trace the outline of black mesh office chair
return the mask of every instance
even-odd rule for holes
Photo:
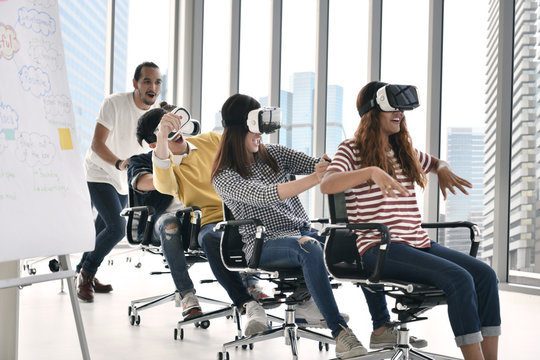
[[[137,206],[133,190],[130,186],[129,193],[129,207],[123,210],[121,214],[127,217],[126,236],[129,244],[151,254],[162,255],[161,244],[152,237],[153,217],[155,210],[150,206]],[[185,257],[188,268],[197,263],[207,262],[206,256],[200,247],[197,238],[200,227],[201,211],[199,207],[186,207],[176,212],[177,217],[183,219],[181,232],[183,239],[190,239],[184,242]],[[233,304],[197,295],[200,302],[217,305],[223,307],[218,309],[190,319],[178,321],[177,326],[174,330],[174,339],[184,339],[184,326],[191,324],[204,329],[210,327],[210,320],[221,317],[232,318],[236,321],[238,335],[241,335],[241,329],[238,321],[239,317],[238,311]],[[141,321],[139,312],[156,306],[174,301],[180,306],[180,296],[178,292],[174,292],[133,300],[128,308],[128,313],[131,325],[139,325]],[[144,224],[144,232],[142,237],[138,236],[138,230],[139,224]],[[168,273],[170,271],[153,271],[152,275]],[[201,283],[213,282],[216,280],[202,280]]]
[[[282,268],[260,267],[259,260],[261,255],[265,229],[261,221],[257,219],[251,219],[235,220],[228,208],[224,204],[224,220],[216,225],[215,231],[222,231],[221,246],[222,259],[226,268],[230,270],[254,275],[263,280],[267,280],[275,284],[274,299],[269,301],[277,301],[286,305],[285,318],[281,319],[267,314],[269,320],[282,323],[281,325],[270,329],[265,332],[242,338],[223,344],[222,350],[218,354],[218,359],[229,359],[228,348],[240,346],[252,348],[253,343],[281,337],[285,338],[286,344],[290,345],[293,359],[297,359],[297,340],[302,337],[320,342],[318,350],[329,349],[329,344],[335,344],[334,338],[298,326],[295,322],[295,307],[300,302],[287,297],[304,284],[302,269],[300,267],[294,268]],[[251,224],[256,226],[256,238],[254,254],[249,263],[247,262],[242,248],[244,244],[238,231],[238,226]]]
[[[362,286],[373,292],[380,292],[395,299],[395,305],[392,311],[397,314],[398,320],[395,324],[398,328],[398,343],[392,348],[371,352],[357,359],[456,359],[451,357],[423,352],[410,348],[407,323],[428,319],[418,316],[437,305],[446,304],[446,299],[442,290],[430,285],[407,282],[381,277],[388,249],[391,245],[389,229],[383,224],[377,223],[361,223],[349,224],[346,209],[344,193],[328,195],[330,216],[330,224],[321,233],[327,237],[324,251],[326,264],[328,272],[335,278],[342,281],[349,281]],[[381,241],[375,270],[370,272],[362,268],[360,258],[356,244],[356,235],[351,231],[355,229],[373,229],[381,232]],[[475,224],[468,222],[449,222],[445,223],[422,223],[423,228],[454,228],[463,227],[469,229],[471,244],[469,255],[476,257],[479,243],[477,237],[479,230]]]

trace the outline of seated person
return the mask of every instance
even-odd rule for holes
[[[184,251],[182,235],[182,221],[176,217],[176,212],[184,207],[179,200],[169,195],[162,194],[155,190],[153,183],[153,175],[151,153],[131,156],[128,168],[128,178],[129,186],[133,188],[138,205],[151,206],[156,210],[153,219],[153,230],[152,235],[153,241],[161,244],[164,256],[169,266],[174,283],[181,298],[182,314],[185,320],[202,315],[202,311],[195,293],[195,289],[188,272]],[[138,227],[138,236],[142,236],[144,232],[145,222],[141,222]],[[156,144],[150,144],[151,148]]]
[[[361,119],[353,139],[348,139],[342,142],[321,183],[321,191],[326,194],[345,192],[347,200],[347,211],[350,222],[376,222],[386,224],[390,230],[392,243],[387,255],[383,273],[384,277],[433,285],[443,290],[447,299],[449,317],[456,343],[460,347],[465,359],[496,359],[501,325],[499,299],[496,274],[487,264],[470,256],[448,248],[430,240],[426,231],[421,228],[421,218],[415,195],[415,183],[424,188],[427,181],[426,173],[433,171],[438,177],[440,187],[445,200],[447,190],[455,194],[454,186],[467,195],[466,187],[473,187],[470,183],[454,174],[447,163],[414,148],[407,127],[403,110],[409,110],[419,105],[414,100],[409,104],[396,102],[392,107],[377,95],[392,88],[384,88],[387,84],[380,82],[369,82],[359,93],[356,104]],[[357,245],[364,265],[370,270],[374,269],[380,237],[378,232],[367,230],[358,230]],[[415,88],[413,89],[412,99],[417,96]],[[399,91],[407,90],[404,86]]]
[[[261,327],[260,314],[264,314],[264,310],[256,300],[267,297],[251,278],[246,280],[251,287],[247,288],[241,276],[236,272],[232,272],[226,269],[221,259],[220,250],[221,233],[213,231],[214,226],[223,219],[223,211],[221,199],[215,191],[210,181],[211,167],[221,138],[220,134],[213,132],[205,133],[186,139],[180,132],[176,138],[168,141],[168,134],[179,129],[181,124],[180,117],[161,109],[153,109],[146,113],[140,118],[137,131],[139,141],[146,140],[154,150],[146,156],[152,157],[153,165],[153,184],[159,192],[171,195],[179,199],[186,206],[199,206],[202,211],[201,227],[198,237],[199,244],[207,256],[209,264],[217,280],[224,288],[235,305],[242,313],[248,306],[245,334],[250,335],[254,333]],[[307,306],[302,309],[301,313],[308,325],[314,324],[319,325],[322,317],[319,312],[312,313]]]
[[[242,94],[235,94],[227,99],[222,108],[224,131],[212,172],[212,181],[217,192],[237,219],[259,218],[265,226],[265,239],[260,260],[260,266],[302,267],[307,287],[315,304],[323,315],[326,323],[336,341],[336,355],[345,359],[365,354],[368,352],[357,339],[337,307],[323,260],[322,239],[317,235],[317,231],[313,229],[297,195],[311,188],[319,183],[328,165],[322,158],[315,158],[280,145],[272,144],[262,145],[260,131],[254,132],[246,125],[249,112],[260,108],[260,104],[253,98]],[[246,225],[239,228],[244,244],[244,251],[248,262],[252,255],[255,237],[255,229],[253,225]],[[300,179],[288,182],[288,174],[308,175]],[[262,326],[260,331],[266,330]]]

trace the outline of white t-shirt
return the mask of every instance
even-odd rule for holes
[[[105,98],[96,121],[98,123],[107,128],[110,132],[105,143],[108,148],[117,156],[121,159],[126,159],[134,155],[150,151],[148,146],[144,141],[142,148],[138,143],[136,137],[137,120],[148,110],[142,110],[137,107],[133,98],[133,92],[113,94]],[[102,159],[89,147],[86,155],[85,164],[86,181],[90,182],[107,183],[115,187],[116,191],[120,194],[126,195],[128,191],[127,176],[126,171],[120,171],[116,169],[114,165],[110,165]],[[159,107],[158,101],[151,108]]]

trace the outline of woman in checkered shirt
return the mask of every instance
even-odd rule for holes
[[[224,131],[213,169],[213,182],[215,189],[236,219],[259,218],[265,226],[265,239],[260,260],[260,266],[295,267],[302,266],[307,288],[336,340],[336,354],[343,359],[365,354],[367,351],[348,327],[336,304],[325,267],[323,257],[322,240],[311,226],[309,219],[297,195],[317,185],[325,172],[328,162],[276,144],[262,145],[261,134],[250,132],[247,126],[247,116],[250,111],[261,107],[254,98],[245,95],[237,94],[230,97],[223,105],[222,112]],[[256,229],[252,226],[241,226],[240,231],[244,244],[244,250],[248,262],[252,255]],[[294,181],[287,182],[289,174],[306,176]]]
[[[449,191],[455,194],[455,187],[467,195],[466,187],[473,187],[470,183],[454,174],[447,163],[413,148],[411,138],[408,132],[404,112],[397,110],[383,112],[378,104],[377,91],[387,84],[379,82],[370,82],[360,92],[357,99],[357,106],[361,119],[353,139],[348,139],[342,142],[321,183],[321,191],[326,194],[345,192],[349,222],[376,222],[386,224],[390,230],[392,243],[388,251],[383,273],[384,277],[435,285],[446,293],[449,317],[456,343],[460,347],[465,359],[496,359],[501,320],[496,274],[488,265],[472,257],[430,241],[427,233],[421,227],[421,219],[415,195],[414,183],[424,188],[427,182],[426,173],[431,171],[437,174],[443,197]],[[358,233],[357,245],[364,265],[372,271],[375,266],[380,235],[369,231]]]

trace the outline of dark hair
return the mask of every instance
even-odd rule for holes
[[[241,175],[244,179],[251,175],[251,165],[255,158],[259,159],[266,164],[276,173],[280,170],[276,161],[268,152],[261,142],[258,153],[254,154],[248,153],[245,144],[245,137],[248,132],[247,124],[246,122],[249,111],[260,108],[260,103],[250,96],[239,94],[235,94],[228,98],[222,106],[222,122],[224,130],[214,162],[212,170],[212,179],[221,171],[229,168]]]
[[[138,81],[141,75],[142,69],[144,67],[149,67],[159,69],[159,68],[155,63],[151,62],[143,62],[137,66],[135,70],[134,77],[135,81]]]
[[[136,135],[138,143],[142,146],[142,141],[145,140],[148,144],[156,142],[157,138],[154,132],[160,122],[163,115],[167,113],[166,109],[160,108],[155,108],[146,112],[139,118],[137,126]]]
[[[375,166],[379,167],[392,176],[396,177],[394,168],[391,161],[386,154],[386,150],[381,138],[381,130],[379,117],[382,112],[375,107],[370,110],[362,116],[360,122],[354,135],[354,142],[358,151],[358,155],[361,160],[360,167],[364,167]],[[423,172],[415,150],[412,144],[412,140],[407,128],[406,117],[403,116],[400,126],[400,131],[389,136],[388,140],[405,175],[410,179],[412,183],[417,183],[420,187],[424,188],[426,184],[427,180],[425,173]],[[378,89],[386,85],[386,83],[374,81],[364,86],[360,91],[357,97],[356,106],[359,111],[364,104],[373,99]],[[369,183],[374,184],[370,179]]]

